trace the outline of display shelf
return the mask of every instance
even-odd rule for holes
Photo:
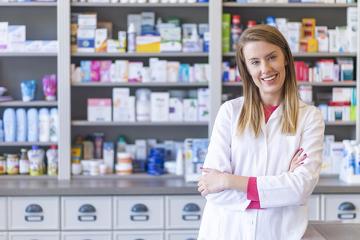
[[[207,126],[208,122],[157,122],[91,122],[84,120],[73,120],[72,122],[72,126],[81,126],[85,127],[98,126],[110,127],[115,126],[125,126],[129,127],[134,126],[148,126],[150,127],[155,126],[159,126],[163,127],[167,126],[171,127],[178,126]]]
[[[0,142],[0,147],[10,147],[33,146],[33,145],[40,146],[46,146],[57,145],[57,142]]]
[[[148,173],[134,173],[130,175],[119,175],[115,174],[99,175],[94,176],[86,175],[73,175],[72,178],[75,179],[131,179],[146,180],[150,180],[155,178],[168,179],[183,179],[183,176],[181,176],[173,174],[165,174],[157,176],[146,174]]]
[[[57,2],[0,2],[0,7],[55,7],[57,6]],[[59,0],[61,1],[63,0]]]
[[[117,83],[111,82],[107,83],[101,82],[98,83],[94,82],[87,83],[83,82],[79,82],[77,83],[72,83],[73,88],[74,87],[132,87],[137,88],[137,87],[141,88],[141,87],[162,88],[189,88],[204,87],[208,87],[209,84],[207,82],[189,83],[171,83],[167,82],[163,83]]]
[[[356,53],[348,52],[350,53],[344,52],[346,53],[338,53],[322,52],[318,52],[316,53],[293,53],[293,57],[300,58],[315,58],[326,57],[330,58],[339,57],[355,57],[357,56]],[[223,56],[226,57],[235,57],[235,52],[230,52],[226,53],[223,53]]]
[[[325,125],[328,126],[355,126],[356,124],[356,122],[354,121],[329,121],[325,122]]]
[[[57,53],[38,52],[0,52],[0,57],[56,57],[57,55]]]
[[[163,53],[72,53],[73,58],[74,57],[102,57],[106,58],[113,57],[124,57],[128,58],[141,57],[165,57],[172,58],[193,57],[208,57],[209,54],[205,52],[189,52],[191,53],[183,52],[165,52]]]
[[[356,81],[352,81],[334,82],[308,82],[298,81],[298,83],[297,84],[301,86],[301,85],[317,87],[356,87]],[[241,86],[244,84],[241,82],[223,82],[223,86],[229,87],[236,86]]]
[[[57,178],[57,176],[53,176],[43,175],[38,176],[22,175],[0,175],[0,180],[34,180],[38,179],[45,180],[56,180]]]
[[[56,107],[57,105],[57,101],[32,101],[28,102],[18,101],[3,101],[5,102],[0,102],[0,107]]]
[[[228,3],[223,3],[223,7],[227,7],[248,8],[339,8],[356,7],[357,5],[356,3],[346,4],[348,3],[343,4],[337,3],[246,3],[226,2]]]
[[[179,3],[142,3],[144,4],[138,3],[133,3],[135,4],[127,3],[72,3],[71,6],[74,7],[119,7],[140,8],[156,8],[161,7],[169,8],[167,7],[188,8],[208,7],[210,5],[207,3],[183,3],[185,4]]]

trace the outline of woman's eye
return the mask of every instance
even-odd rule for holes
[[[251,64],[254,65],[258,65],[259,63],[259,61],[252,61]]]
[[[270,56],[269,59],[271,60],[275,60],[276,58],[276,56]]]

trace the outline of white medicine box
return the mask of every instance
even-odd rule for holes
[[[112,103],[111,99],[103,98],[105,99],[97,98],[90,98],[92,99],[88,99],[87,114],[88,121],[95,122],[100,121],[104,121],[108,122],[112,121],[111,114],[111,107]]]

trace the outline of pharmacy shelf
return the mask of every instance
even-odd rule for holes
[[[172,57],[176,58],[189,57],[208,57],[209,55],[208,53],[204,52],[189,52],[191,53],[183,52],[167,52],[165,53],[74,53],[73,52],[72,57],[102,57],[106,58],[113,57]]]
[[[88,83],[84,82],[80,82],[78,83],[72,83],[73,88],[74,87],[131,87],[135,88],[139,87],[164,88],[190,88],[203,87],[207,87],[210,85],[206,82],[188,83],[172,83],[168,82],[162,83],[117,83],[111,82],[107,83],[99,82],[101,83],[92,82]]]
[[[40,146],[46,146],[57,145],[57,142],[0,142],[0,147],[10,147],[33,146],[33,145]]]
[[[327,57],[331,58],[338,57],[356,57],[356,53],[333,53],[327,52],[325,53],[319,52],[317,53],[293,53],[293,57],[300,58],[312,58]],[[233,57],[235,56],[235,52],[229,52],[222,55],[225,57]]]
[[[57,176],[53,176],[43,175],[38,176],[22,175],[0,175],[0,180],[39,180],[37,179],[46,180],[57,180]]]
[[[142,3],[144,4],[137,3],[133,4],[129,3],[72,3],[71,6],[74,7],[122,7],[141,8],[145,8],[150,7],[148,8],[169,7],[177,7],[182,8],[187,7],[191,8],[202,7],[207,7],[210,5],[207,3],[186,3],[182,4],[178,3],[172,3],[174,4],[169,3],[165,4],[166,3],[160,4],[162,3]]]
[[[354,81],[333,82],[304,82],[298,81],[298,85],[306,86],[323,87],[356,87],[356,82]],[[229,87],[236,86],[241,86],[244,84],[241,82],[227,82],[223,83],[223,86]]]
[[[57,6],[57,2],[0,2],[0,7],[55,7]],[[62,0],[58,0],[60,1]]]
[[[57,101],[32,101],[28,102],[18,101],[6,101],[4,102],[0,102],[0,107],[56,107],[57,105]]]
[[[146,173],[132,173],[134,174],[126,175],[118,175],[114,174],[100,175],[93,176],[85,175],[73,175],[72,178],[75,179],[119,179],[123,180],[128,179],[149,180],[156,178],[157,179],[161,178],[162,179],[183,179],[183,176],[179,176],[174,174],[165,174],[157,176],[150,175]]]
[[[316,3],[243,3],[230,2],[226,3],[223,3],[223,7],[227,7],[248,8],[277,8],[339,8],[356,7],[357,5],[356,3],[348,4],[344,4]]]
[[[356,122],[354,121],[329,121],[324,123],[326,124],[324,125],[329,126],[355,126],[356,124]]]
[[[0,52],[0,57],[56,57],[57,55],[57,53],[38,52]]]
[[[171,127],[178,126],[208,126],[208,122],[91,122],[84,120],[75,120],[73,121],[72,122],[72,126],[80,126],[87,127],[102,126],[106,127],[119,126],[125,126],[129,127],[134,126],[147,126],[151,127],[156,126],[167,126]]]

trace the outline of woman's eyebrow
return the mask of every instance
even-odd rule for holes
[[[269,56],[274,54],[275,52],[276,54],[276,50],[275,50],[271,52],[264,57],[269,57]],[[257,60],[260,58],[251,58],[249,59],[248,60],[248,61]]]

